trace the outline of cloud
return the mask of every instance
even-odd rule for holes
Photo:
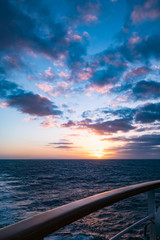
[[[61,72],[57,75],[61,78],[68,79],[69,78],[69,74],[66,73],[62,71],[63,72]]]
[[[151,20],[152,21],[157,19],[160,18],[160,5],[158,0],[146,0],[148,1],[144,1],[144,2],[141,6],[140,4],[135,6],[133,12],[131,14],[131,19],[133,23],[133,24],[137,24],[147,20]]]
[[[138,67],[131,70],[126,74],[125,79],[128,80],[131,78],[136,77],[136,79],[139,75],[140,76],[144,75],[150,72],[151,71],[150,68],[144,66],[142,67]]]
[[[0,97],[6,100],[8,106],[15,107],[18,111],[32,115],[40,116],[55,115],[61,115],[62,113],[55,104],[48,99],[32,92],[27,92],[23,90],[15,83],[10,82],[5,80],[1,80],[0,83]]]
[[[62,61],[62,56],[66,56],[63,60],[69,67],[73,68],[75,62],[83,62],[83,56],[86,56],[87,39],[85,36],[81,37],[81,42],[77,38],[78,35],[68,41],[68,27],[65,22],[66,21],[57,22],[56,11],[52,7],[48,7],[43,1],[39,1],[38,5],[29,1],[19,1],[18,3],[11,0],[2,0],[0,3],[0,22],[4,24],[0,25],[1,38],[0,39],[0,46],[1,54],[3,55],[2,62],[8,71],[10,65],[11,67],[17,68],[20,66],[24,65],[26,70],[29,64],[25,64],[26,60],[23,56],[27,54],[33,57],[40,55],[48,59],[51,59],[55,61]],[[49,68],[45,74],[46,78],[54,78],[54,75]]]
[[[93,124],[89,125],[88,127],[101,134],[110,133],[115,133],[120,131],[123,132],[127,132],[133,129],[135,129],[135,128],[131,123],[131,119],[125,118],[127,119],[118,119],[111,121],[106,121],[101,123]]]
[[[76,148],[78,147],[73,146],[73,143],[66,139],[62,139],[58,142],[52,142],[47,145],[51,146],[55,148],[64,149],[69,149]]]
[[[143,81],[138,82],[134,88],[133,87],[133,92],[137,99],[147,99],[152,98],[157,99],[155,98],[160,98],[160,83],[155,81],[147,81],[143,80]]]
[[[95,71],[92,70],[92,75],[93,75],[90,81],[92,85],[103,86],[111,84],[117,84],[120,80],[120,79],[123,75],[123,74],[126,70],[128,68],[128,64],[123,55],[124,54],[120,54],[118,47],[112,48],[109,47],[108,49],[98,54],[97,53],[94,60],[92,63],[92,67],[94,70]]]
[[[104,120],[100,118],[96,123],[92,123],[92,120],[90,119],[86,119],[81,121],[75,122],[74,122],[70,120],[65,124],[62,125],[62,127],[73,127],[77,128],[90,129],[93,131],[98,132],[96,133],[102,134],[115,133],[120,131],[123,132],[127,132],[135,128],[136,127],[132,126],[131,121],[133,119],[129,118],[123,119],[119,119],[108,121],[104,121]]]
[[[135,119],[137,122],[144,123],[151,123],[156,121],[160,121],[160,103],[149,103],[141,107],[137,108],[136,114],[135,115]]]
[[[46,82],[44,82],[40,84],[35,84],[36,86],[45,92],[49,95],[55,97],[59,95],[63,95],[65,96],[67,92],[67,91],[69,88],[69,84],[67,82],[63,81],[64,82],[60,81],[62,82],[57,82],[57,85],[53,86],[54,85],[49,84]]]
[[[158,35],[152,35],[145,38],[143,38],[143,40],[135,45],[134,49],[133,56],[138,59],[144,59],[142,60],[148,59],[152,57],[154,57],[156,59],[160,59],[160,46],[159,44],[160,40],[160,36]]]
[[[134,137],[129,140],[130,142],[125,145],[123,149],[124,153],[126,152],[126,153],[131,155],[134,156],[140,156],[143,158],[147,157],[147,158],[151,157],[155,158],[155,157],[159,158],[160,150],[160,139],[159,135],[154,135],[154,134],[152,135],[143,135],[139,137]]]
[[[26,121],[34,121],[38,119],[35,117],[28,117],[23,119]]]
[[[50,81],[55,79],[55,75],[51,67],[49,67],[43,72],[45,73],[40,72],[38,73],[38,77],[32,76],[28,76],[28,79],[31,80],[38,80],[36,79],[40,80],[44,80],[44,78],[46,82],[47,81],[52,82]]]
[[[155,134],[146,134],[136,137],[135,136],[129,137],[114,137],[102,139],[102,141],[111,141],[115,142],[115,143],[120,141],[125,143],[125,145],[118,147],[118,146],[105,150],[107,151],[111,150],[117,152],[118,155],[119,153],[119,156],[125,156],[128,158],[159,158],[160,150],[160,136]]]
[[[48,143],[51,145],[72,145],[74,143],[68,142],[64,142],[66,141],[62,142],[58,142]]]
[[[56,58],[59,53],[64,51],[64,47],[65,43],[63,41],[66,34],[66,30],[65,30],[63,25],[59,23],[59,24],[53,22],[50,17],[50,14],[46,15],[48,9],[42,10],[43,6],[41,1],[38,7],[37,3],[36,6],[34,4],[30,5],[29,13],[27,9],[29,5],[27,1],[24,1],[23,5],[19,3],[19,5],[9,0],[2,0],[0,3],[0,19],[3,24],[1,24],[1,32],[3,32],[0,41],[0,47],[2,50],[15,48],[20,50],[29,49],[39,52],[43,53]],[[43,20],[43,31],[40,35],[39,21]],[[36,14],[33,14],[35,7],[37,8]],[[47,36],[47,29],[50,33],[50,37]]]
[[[122,107],[119,109],[114,110],[109,108],[110,109],[107,109],[103,110],[103,114],[104,113],[107,115],[111,115],[112,117],[115,116],[120,118],[123,119],[127,118],[128,119],[133,119],[134,115],[136,110],[132,108],[126,107],[122,108]]]
[[[52,127],[52,123],[49,121],[45,121],[41,122],[41,123],[40,127],[43,128],[47,129],[51,127]]]
[[[48,99],[37,94],[33,94],[32,92],[26,93],[25,92],[17,95],[12,95],[8,96],[8,98],[7,102],[9,106],[17,108],[17,109],[23,113],[27,113],[31,115],[41,116],[54,115],[61,115],[62,112],[58,110],[56,105],[55,105],[49,100]]]
[[[86,126],[87,126],[93,121],[91,119],[87,118],[81,121],[74,122],[71,120],[68,121],[68,122],[61,125],[63,127],[71,127],[82,128],[86,128]]]
[[[8,81],[1,79],[0,82],[0,96],[1,98],[5,98],[10,94],[15,94],[20,91],[20,90],[17,84],[13,82]]]
[[[63,127],[71,127],[75,126],[75,123],[71,120],[68,121],[68,122],[61,125]]]
[[[65,146],[67,145],[60,145],[62,146],[58,146],[54,148],[65,149],[69,149],[74,148],[76,147]]]
[[[77,4],[75,6],[75,13],[74,13],[71,21],[75,21],[73,22],[79,24],[84,25],[88,25],[99,22],[98,21],[98,16],[100,15],[101,11],[101,5],[99,1],[90,1],[86,0],[82,2],[84,3],[80,2],[82,1],[77,1]],[[72,6],[73,8],[73,5]]]
[[[123,70],[121,67],[119,68],[113,66],[109,66],[106,70],[98,70],[94,75],[91,80],[91,83],[94,85],[103,86],[111,84],[115,84],[119,79]]]

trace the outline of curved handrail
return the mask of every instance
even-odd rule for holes
[[[38,240],[71,223],[95,211],[110,205],[119,201],[141,193],[149,191],[160,187],[160,180],[156,180],[158,181],[154,181],[143,183],[133,185],[105,192],[89,197],[76,201],[70,203],[56,208],[37,215],[27,219],[0,229],[0,240]]]

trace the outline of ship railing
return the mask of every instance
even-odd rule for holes
[[[109,191],[108,191],[79,200],[70,203],[53,209],[34,216],[27,219],[5,227],[0,229],[0,240],[41,240],[48,235],[69,224],[100,209],[111,205],[115,203],[133,196],[137,195],[141,193],[147,192],[148,196],[148,216],[140,220],[113,237],[109,240],[114,240],[119,238],[134,227],[146,221],[150,220],[150,233],[149,240],[156,240],[156,235],[157,235],[155,223],[156,210],[155,201],[155,189],[160,188],[160,180],[127,186]]]

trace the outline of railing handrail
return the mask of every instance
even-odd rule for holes
[[[153,190],[160,187],[160,179],[155,181],[147,182],[128,186],[108,191],[79,200],[70,203],[56,208],[37,215],[27,219],[0,229],[0,240],[39,240],[46,236],[63,227],[95,211],[110,205],[124,199],[131,197],[135,195]]]

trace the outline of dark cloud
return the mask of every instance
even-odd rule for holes
[[[71,127],[75,126],[75,123],[72,121],[70,120],[66,123],[62,124],[62,127]]]
[[[159,98],[160,96],[160,84],[159,82],[151,81],[147,81],[143,80],[143,81],[138,82],[134,88],[133,87],[133,92],[137,99],[142,99],[155,98]]]
[[[60,115],[62,112],[58,110],[57,111],[57,106],[55,105],[49,100],[48,99],[37,94],[33,94],[32,92],[26,93],[24,91],[24,93],[17,95],[10,95],[8,98],[7,102],[9,106],[14,107],[15,107],[20,111],[24,113],[27,113],[31,115],[43,116],[50,115]]]
[[[100,53],[95,56],[95,61],[92,63],[94,68],[94,74],[92,78],[91,79],[91,83],[96,85],[103,86],[107,85],[108,84],[114,84],[118,82],[123,74],[126,70],[128,66],[127,67],[127,63],[123,55],[119,53],[117,48],[108,48],[108,49]]]
[[[129,158],[133,157],[134,156],[136,158],[159,158],[160,150],[160,136],[155,134],[149,135],[151,134],[148,134],[137,137],[127,137],[129,138],[123,137],[114,137],[102,139],[102,141],[112,141],[116,142],[117,141],[121,141],[125,142],[125,145],[120,147],[120,148],[117,147],[106,150],[107,151],[112,150],[116,151],[119,156],[125,156]]]
[[[131,122],[132,118],[118,119],[110,121],[103,121],[105,120],[101,118],[97,120],[93,125],[92,120],[88,119],[83,120],[78,122],[69,121],[65,124],[62,125],[62,127],[68,127],[85,128],[92,129],[92,130],[97,132],[100,134],[115,133],[119,131],[126,132],[127,132],[135,128],[136,127],[132,126]]]
[[[160,139],[159,135],[153,134],[154,135],[146,134],[144,135],[143,135],[136,137],[135,136],[129,137],[121,137],[123,136],[117,137],[111,137],[102,139],[101,141],[123,141],[129,143],[127,142],[134,143],[145,144],[145,146],[156,146],[160,145]]]
[[[148,36],[150,37],[143,38],[143,40],[139,42],[135,45],[134,52],[134,56],[138,58],[144,59],[144,60],[149,58],[152,57],[157,58],[155,59],[160,59],[160,36],[158,35],[154,35],[152,36]]]
[[[68,142],[52,142],[54,143],[49,143],[49,145],[72,145],[74,143]]]
[[[92,124],[88,126],[90,128],[101,134],[108,133],[115,133],[119,131],[126,132],[127,132],[135,128],[131,123],[131,119],[125,118],[127,119],[118,119],[111,121],[101,122],[103,123]]]
[[[54,147],[56,148],[63,149],[70,149],[74,148],[74,147],[63,145],[59,146]]]
[[[132,69],[128,72],[127,73],[125,77],[126,80],[129,80],[133,78],[138,78],[140,76],[145,75],[150,72],[151,72],[151,69],[148,67],[142,66],[144,67],[140,67]]]
[[[157,121],[160,121],[160,103],[145,103],[144,105],[140,105],[135,108],[123,108],[115,110],[109,108],[105,109],[99,109],[99,114],[107,114],[103,118],[99,118],[97,121],[95,120],[92,122],[87,123],[83,122],[83,128],[89,128],[101,134],[110,133],[114,133],[119,131],[126,132],[133,129],[136,129],[136,131],[142,131],[141,128],[139,129],[132,124],[135,123],[144,123],[142,124],[149,123],[153,123]],[[80,127],[80,122],[67,121],[69,122],[65,124],[64,123],[64,127]],[[82,115],[82,117],[89,116],[93,115],[91,111],[85,111]],[[157,130],[159,126],[158,125],[156,126],[151,126],[150,130]],[[142,129],[146,130],[150,128],[143,128]]]
[[[83,57],[86,53],[87,41],[84,35],[81,39],[81,41],[77,41],[77,39],[72,38],[68,38],[68,31],[67,27],[64,22],[56,22],[56,13],[52,7],[47,6],[43,1],[39,1],[38,5],[29,1],[18,1],[19,3],[9,0],[2,0],[0,3],[0,31],[1,35],[0,42],[0,49],[2,56],[2,62],[4,66],[9,70],[10,66],[18,68],[19,65],[25,65],[25,59],[22,60],[22,54],[32,51],[42,55],[53,59],[57,59],[63,55],[67,58],[65,60],[69,67],[73,68],[76,62],[84,62]]]
[[[63,45],[64,37],[67,33],[61,24],[57,24],[49,20],[49,16],[42,16],[42,11],[38,11],[34,14],[34,3],[32,9],[30,5],[30,14],[25,10],[27,6],[27,2],[23,3],[21,8],[16,4],[9,0],[2,0],[0,3],[0,19],[1,23],[0,28],[1,35],[0,44],[1,50],[10,49],[16,48],[20,50],[28,48],[33,49],[39,52],[46,53],[47,55],[56,57],[59,50],[61,52],[65,49],[62,49]],[[43,19],[44,21],[40,23],[43,24],[43,32],[40,28],[39,23]],[[50,33],[51,35],[49,39],[47,35],[47,30],[50,31],[52,26],[52,30]],[[37,10],[39,10],[41,3],[37,6]],[[41,30],[41,35],[40,33]]]
[[[106,115],[109,114],[111,118],[112,117],[115,116],[120,118],[125,119],[126,122],[130,122],[130,124],[132,120],[135,120],[135,122],[140,123],[153,123],[156,121],[160,121],[160,103],[145,103],[144,105],[140,105],[135,108],[123,108],[115,110],[110,109],[104,110],[103,111]],[[117,121],[118,120],[115,120],[115,124]]]
[[[6,101],[8,106],[14,107],[18,110],[23,113],[27,113],[27,114],[39,116],[56,115],[60,115],[63,113],[57,109],[59,108],[55,105],[48,99],[32,92],[27,92],[21,89],[20,89],[18,85],[5,80],[1,80],[0,83],[0,96]]]
[[[160,150],[160,146],[159,148],[160,142],[160,136],[158,135],[143,135],[143,136],[132,138],[128,141],[131,141],[125,145],[123,149],[124,153],[136,156],[140,156],[149,158],[150,157],[154,157],[152,158],[158,157],[159,159]]]
[[[1,79],[0,80],[0,97],[2,98],[6,98],[8,95],[13,94],[17,94],[20,90],[17,84],[13,82],[8,81]]]
[[[111,114],[113,118],[113,116],[118,116],[120,118],[125,118],[132,119],[134,115],[135,111],[134,109],[128,108],[120,108],[122,109],[113,110],[109,109],[107,110],[103,110],[103,113],[107,114]]]
[[[78,148],[78,147],[73,146],[73,143],[66,139],[62,139],[58,142],[52,142],[47,145],[51,146],[55,148],[63,149],[67,149]]]
[[[137,122],[144,123],[151,123],[156,121],[160,121],[160,103],[149,103],[141,107],[138,107],[135,115],[135,119]]]
[[[109,84],[114,84],[118,79],[119,81],[119,79],[121,75],[122,70],[123,72],[123,68],[118,68],[113,66],[109,66],[106,70],[98,70],[94,75],[91,80],[92,84],[100,86],[103,86]]]
[[[104,0],[98,1],[100,0],[91,0],[93,1],[88,0],[80,1],[82,0],[73,1],[67,0],[66,3],[70,6],[69,11],[68,17],[67,17],[69,25],[77,25],[75,24],[82,25],[92,25],[100,21],[99,20],[100,15],[102,15],[104,11],[105,8],[106,10],[106,5],[108,6]]]
[[[146,21],[154,21],[160,18],[160,4],[158,0],[144,0],[136,3],[134,7],[130,17],[132,22],[132,24],[139,24]]]

